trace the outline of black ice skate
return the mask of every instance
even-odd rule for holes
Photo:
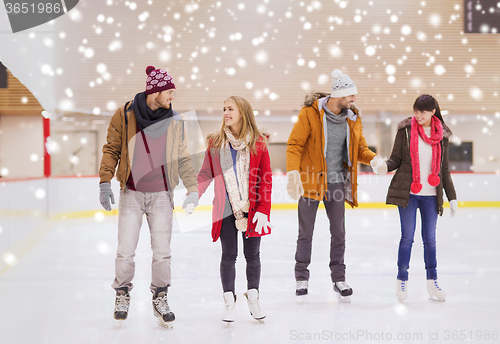
[[[162,287],[157,289],[155,294],[154,294],[152,302],[154,311],[154,315],[158,318],[158,325],[165,328],[172,328],[175,317],[174,313],[170,311],[167,299],[167,293],[168,287]]]
[[[353,293],[352,289],[349,287],[345,281],[337,281],[339,282],[334,282],[334,290],[337,294],[338,301],[348,303],[352,302],[350,298]]]
[[[296,283],[296,296],[303,296],[308,294],[308,281],[306,280],[297,280]]]
[[[116,292],[115,305],[114,314],[114,318],[117,320],[124,320],[127,318],[129,306],[130,306],[130,295],[128,292],[127,288],[121,288],[123,289],[118,289]]]

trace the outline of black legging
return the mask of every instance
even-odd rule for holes
[[[235,218],[234,214],[227,215],[226,211],[230,211],[230,204],[226,199],[226,208],[224,214],[225,216],[223,220],[220,235],[220,239],[222,248],[222,252],[220,268],[221,280],[224,292],[230,291],[235,292],[235,275],[236,277],[235,267],[238,250],[238,230],[235,224]],[[247,263],[246,267],[247,285],[247,289],[259,289],[261,269],[260,254],[260,247],[261,237],[256,237],[246,238],[244,232],[242,232],[243,240],[244,255]]]

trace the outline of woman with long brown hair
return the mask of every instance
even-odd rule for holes
[[[212,218],[212,237],[214,242],[220,238],[222,249],[220,270],[225,306],[223,321],[234,322],[234,308],[236,300],[235,285],[235,265],[237,256],[238,232],[242,233],[244,253],[246,261],[247,291],[244,295],[247,300],[251,315],[258,320],[262,320],[265,316],[259,308],[259,289],[261,268],[260,257],[260,242],[263,235],[270,234],[269,218],[271,203],[272,177],[269,154],[267,149],[266,138],[257,127],[252,107],[245,98],[238,96],[231,96],[223,104],[223,123],[220,131],[208,136],[208,146],[203,164],[198,176],[198,191],[201,196],[215,179]]]
[[[444,122],[438,102],[433,96],[425,94],[418,97],[415,101],[413,107],[414,116],[406,119],[399,123],[396,137],[390,159],[386,162],[387,166],[383,166],[384,172],[397,169],[389,187],[386,204],[398,205],[401,227],[401,237],[398,253],[398,267],[396,295],[401,302],[407,298],[408,276],[409,264],[416,226],[417,208],[420,209],[422,238],[424,247],[424,259],[426,271],[427,286],[429,297],[445,302],[446,294],[440,287],[437,277],[436,226],[438,215],[443,215],[443,189],[449,201],[452,217],[456,212],[458,207],[456,194],[450,172],[448,157],[448,147],[452,132]]]

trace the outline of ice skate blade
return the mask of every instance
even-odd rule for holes
[[[164,321],[161,317],[157,317],[157,321],[159,326],[163,328],[170,329],[174,328],[173,327],[173,321],[167,322]]]
[[[351,303],[351,296],[344,296],[340,295],[337,291],[336,294],[338,302],[345,303]]]
[[[443,302],[447,301],[445,299],[441,299],[430,297],[429,296],[428,300],[436,302]]]
[[[301,295],[296,297],[296,299],[297,299],[299,303],[306,303],[308,296],[306,293],[305,295]]]
[[[253,317],[252,313],[250,313],[255,320],[261,323],[264,323],[264,320],[266,316],[264,315],[263,317],[259,318],[257,318]]]
[[[397,296],[398,301],[402,303],[407,299],[407,296]]]
[[[114,319],[120,321],[126,320],[128,316],[128,313],[123,314],[123,312],[118,312],[120,313],[115,313],[114,315]]]

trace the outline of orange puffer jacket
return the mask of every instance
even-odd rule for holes
[[[321,201],[325,196],[327,188],[327,165],[325,155],[325,132],[326,128],[323,105],[327,98],[322,98],[314,101],[311,106],[304,106],[298,115],[298,119],[293,128],[287,144],[287,160],[286,167],[287,171],[296,170],[300,172],[305,197]],[[349,110],[347,121],[350,134],[348,138],[349,145],[348,164],[344,164],[345,170],[345,200],[352,207],[358,207],[357,192],[357,162],[368,165],[376,154],[369,149],[363,134],[360,112]]]

